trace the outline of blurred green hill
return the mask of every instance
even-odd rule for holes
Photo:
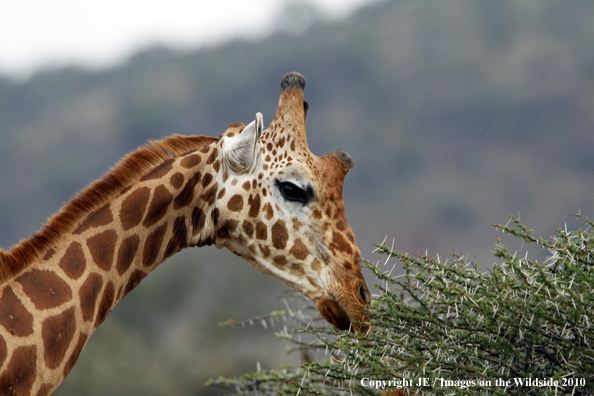
[[[380,1],[341,21],[329,22],[293,4],[279,20],[276,34],[258,41],[237,41],[188,53],[157,47],[140,52],[118,67],[97,71],[74,68],[45,70],[22,82],[0,76],[0,246],[7,248],[35,231],[75,193],[100,176],[122,156],[149,140],[175,133],[219,136],[234,121],[250,122],[258,111],[270,122],[276,109],[280,76],[294,69],[308,78],[306,97],[310,104],[308,131],[310,149],[319,156],[340,148],[350,153],[357,164],[345,180],[346,213],[365,258],[374,261],[373,244],[384,241],[402,251],[446,255],[454,251],[490,263],[496,234],[489,222],[505,222],[510,214],[518,215],[540,235],[565,225],[572,213],[594,214],[594,3],[585,1],[413,1]],[[184,252],[163,265],[116,308],[90,341],[76,367],[56,394],[196,395],[218,394],[201,386],[207,378],[222,374],[230,376],[254,369],[257,361],[268,367],[279,365],[283,347],[270,330],[217,329],[216,321],[260,314],[283,306],[278,297],[285,287],[275,279],[264,276],[228,252],[205,247]],[[295,26],[294,14],[309,15],[307,31]]]

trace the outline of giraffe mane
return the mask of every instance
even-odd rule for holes
[[[186,136],[174,135],[157,141],[151,141],[146,145],[128,154],[102,177],[80,192],[56,214],[37,232],[30,238],[22,240],[8,251],[0,250],[0,284],[3,284],[14,277],[34,261],[48,253],[55,244],[89,214],[101,207],[113,197],[138,180],[149,171],[166,160],[190,153],[219,140],[218,138],[203,136]]]

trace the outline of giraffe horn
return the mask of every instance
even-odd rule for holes
[[[291,72],[284,75],[281,79],[281,90],[284,91],[290,88],[299,87],[303,91],[306,84],[306,80],[304,76],[297,72]]]
[[[307,148],[306,135],[306,129],[305,122],[308,105],[304,100],[304,90],[306,83],[306,79],[300,74],[296,72],[290,72],[281,78],[281,92],[278,107],[273,122],[274,125],[281,125],[299,140],[301,140]]]

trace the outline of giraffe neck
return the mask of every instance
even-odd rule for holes
[[[115,191],[99,205],[73,221],[69,230],[55,237],[52,244],[44,247],[44,254],[34,258],[19,272],[0,286],[0,395],[46,395],[51,393],[71,370],[91,334],[104,320],[115,304],[140,283],[143,278],[167,258],[186,247],[208,245],[215,242],[214,226],[217,221],[216,199],[218,190],[220,162],[217,158],[218,150],[214,142],[196,151],[175,157],[167,157],[122,189]]]

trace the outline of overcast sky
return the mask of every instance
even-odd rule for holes
[[[343,18],[358,8],[375,0],[177,0],[157,1],[135,0],[2,0],[0,10],[0,73],[23,77],[44,66],[53,66],[74,63],[97,67],[113,65],[135,51],[154,43],[168,44],[181,48],[193,48],[220,43],[235,37],[261,37],[271,31],[275,25],[275,21],[288,3],[303,3],[312,4],[328,18]]]

